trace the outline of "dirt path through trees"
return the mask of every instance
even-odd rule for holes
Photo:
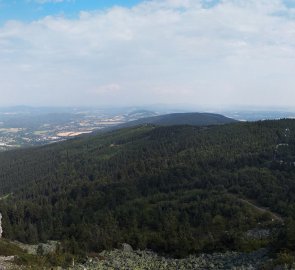
[[[251,206],[257,210],[264,213],[269,213],[272,217],[273,219],[282,223],[284,223],[284,221],[282,217],[278,214],[273,212],[268,208],[263,207],[259,206],[252,201],[246,199],[238,198],[236,198],[240,201]]]

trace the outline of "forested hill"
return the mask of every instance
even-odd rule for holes
[[[200,126],[219,125],[233,123],[238,121],[219,114],[209,113],[173,113],[171,114],[162,115],[143,118],[122,124],[112,128],[112,129],[116,129],[130,127],[147,124],[151,124],[161,126],[184,125]]]
[[[268,207],[286,220],[287,228],[279,238],[283,242],[276,242],[275,247],[293,250],[295,241],[295,237],[289,237],[288,233],[295,232],[294,222],[295,212],[295,120],[281,120],[250,123],[236,123],[225,125],[204,127],[188,126],[159,127],[152,125],[146,125],[123,129],[90,137],[80,138],[43,147],[0,153],[0,210],[3,215],[5,237],[26,242],[44,241],[48,239],[62,240],[70,252],[95,251],[116,247],[119,243],[126,242],[137,248],[153,250],[179,256],[202,251],[225,250],[250,250],[267,243],[260,241],[249,242],[244,236],[246,231],[263,226],[275,226],[271,216],[258,210],[239,198],[243,198],[263,207]]]

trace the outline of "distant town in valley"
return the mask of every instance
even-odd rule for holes
[[[0,109],[0,151],[4,151],[17,148],[40,145],[57,142],[81,135],[90,133],[94,131],[125,123],[126,122],[136,120],[140,118],[158,115],[154,112],[143,110],[139,110],[132,108],[115,110],[86,108],[41,108],[15,107],[11,108]]]

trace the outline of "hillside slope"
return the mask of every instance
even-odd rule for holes
[[[209,113],[173,113],[171,114],[161,115],[144,118],[122,124],[112,128],[113,130],[115,129],[131,127],[147,124],[151,124],[159,126],[187,125],[196,126],[222,125],[232,123],[239,121],[224,116],[219,114]]]
[[[247,198],[279,214],[285,218],[295,218],[295,120],[282,120],[252,123],[237,123],[226,125],[206,127],[181,126],[161,127],[146,125],[123,129],[90,137],[78,138],[61,143],[42,147],[8,152],[0,154],[0,210],[3,214],[4,234],[7,238],[15,239],[25,242],[34,242],[55,239],[63,240],[70,252],[87,251],[98,251],[115,247],[124,242],[130,243],[136,248],[149,248],[155,251],[181,256],[201,251],[246,250],[265,245],[266,241],[252,241],[245,239],[244,235],[248,230],[263,226],[273,227],[272,217],[237,199],[240,197]],[[291,237],[281,245],[292,246]]]

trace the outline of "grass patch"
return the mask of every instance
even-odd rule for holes
[[[26,252],[22,249],[16,245],[12,243],[7,240],[3,239],[0,239],[0,256],[20,256],[26,254]]]

